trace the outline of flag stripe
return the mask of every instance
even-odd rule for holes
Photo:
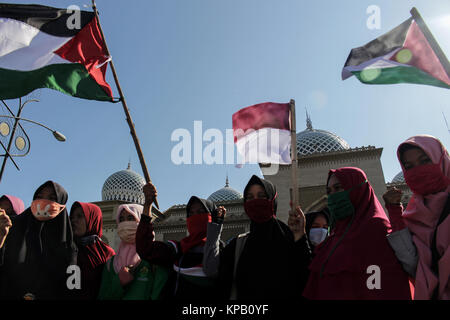
[[[41,32],[36,28],[25,23],[11,19],[0,18],[0,68],[7,69],[24,71],[35,70],[54,63],[70,63],[53,52],[72,39],[71,37],[65,38],[52,36],[46,33]]]
[[[233,131],[235,143],[241,136],[245,135],[246,131],[250,129],[256,130],[268,127],[286,130],[290,130],[290,104],[274,103],[269,102],[259,104],[244,108],[233,114],[232,118],[233,124]]]
[[[0,95],[1,99],[12,99],[26,95],[38,88],[47,88],[54,89],[59,91],[76,97],[94,100],[111,101],[111,98],[103,89],[89,74],[83,65],[76,63],[70,63],[68,64],[54,64],[46,66],[42,68],[31,71],[21,71],[5,69],[0,68],[0,79],[9,79],[0,81]]]
[[[262,128],[258,130],[249,131],[244,135],[239,137],[235,143],[237,150],[242,157],[242,161],[237,161],[240,163],[268,163],[291,164],[290,150],[291,138],[291,134],[290,130],[283,130],[271,128]]]
[[[383,56],[377,57],[373,59],[363,62],[361,64],[354,66],[348,66],[344,67],[345,73],[347,73],[350,75],[348,77],[353,75],[353,72],[357,71],[361,71],[365,70],[372,69],[391,68],[400,66],[407,67],[411,67],[410,65],[402,64],[396,61],[391,59],[402,48],[399,48]]]
[[[362,82],[368,84],[388,84],[407,83],[429,85],[450,89],[450,86],[443,82],[435,78],[423,71],[414,67],[408,66],[397,66],[399,67],[372,69],[365,69],[361,71],[354,71],[353,74]]]
[[[363,46],[356,48],[352,49],[346,61],[345,66],[354,66],[359,65],[367,60],[371,60],[378,57],[386,55],[392,52],[396,49],[403,47],[404,42],[408,31],[412,21],[413,21],[411,17],[401,24],[387,33],[381,36],[376,39],[371,41]],[[343,79],[345,79],[344,74],[343,75]]]
[[[65,9],[61,9],[39,5],[13,4],[0,4],[0,17],[14,19],[23,22],[51,35],[61,37],[71,37],[75,35],[87,24],[95,17],[94,13],[80,10],[79,13],[80,28],[69,29],[67,24],[71,25],[74,21],[74,13]]]

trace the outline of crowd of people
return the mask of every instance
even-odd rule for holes
[[[156,241],[150,211],[157,192],[153,184],[144,185],[145,204],[122,204],[117,211],[117,232],[121,241],[116,252],[102,240],[102,214],[99,207],[91,203],[75,202],[68,213],[66,206],[68,195],[64,188],[56,182],[48,181],[37,189],[29,209],[17,197],[5,195],[0,198],[0,299],[19,300],[77,299],[90,300],[194,300],[199,301],[248,300],[333,300],[338,299],[361,300],[450,300],[450,218],[450,155],[440,141],[432,136],[420,135],[408,139],[398,147],[397,155],[407,184],[413,193],[405,209],[401,203],[402,191],[396,188],[389,189],[383,194],[384,207],[377,198],[368,178],[361,168],[347,167],[330,170],[326,181],[327,207],[321,211],[304,213],[300,206],[291,209],[287,224],[277,218],[277,187],[267,180],[252,175],[244,190],[244,210],[250,220],[250,231],[239,235],[226,243],[220,239],[227,208],[192,195],[186,207],[186,226],[189,234],[180,241]],[[67,268],[74,265],[80,267],[81,287],[73,289],[67,285]]]

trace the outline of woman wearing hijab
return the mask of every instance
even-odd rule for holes
[[[298,225],[295,221],[295,213],[289,220],[289,227],[281,221],[276,218],[277,202],[277,195],[275,186],[270,182],[253,175],[244,190],[244,209],[251,221],[249,233],[240,235],[230,241],[224,249],[220,250],[217,244],[223,226],[212,222],[208,227],[207,248],[208,248],[206,261],[208,274],[218,276],[223,295],[221,299],[242,300],[277,300],[296,299],[300,298],[308,275],[308,266],[310,262],[311,254],[306,235],[303,214],[298,206],[297,212],[303,217],[302,224]]]
[[[67,299],[69,295],[69,290],[66,283],[69,275],[65,272],[70,265],[76,265],[77,250],[73,240],[72,230],[65,205],[68,198],[67,193],[62,186],[52,181],[47,181],[35,191],[31,207],[13,219],[0,254],[0,299]]]
[[[397,153],[406,182],[413,194],[405,210],[400,203],[401,197],[401,191],[397,189],[389,190],[384,196],[394,232],[387,237],[404,268],[415,280],[414,299],[422,300],[435,299],[450,300],[450,258],[449,239],[450,221],[448,217],[450,210],[450,158],[448,152],[439,140],[429,135],[420,135],[409,138],[398,147]]]
[[[75,298],[90,300],[95,300],[98,296],[101,280],[103,268],[107,260],[115,254],[114,250],[101,240],[103,221],[101,209],[96,205],[89,203],[75,202],[70,211],[70,218],[74,236],[74,240],[78,248],[78,252],[77,263],[80,268],[81,274],[81,290],[74,290]]]
[[[143,206],[138,204],[125,204],[118,207],[116,221],[118,226],[117,231],[118,235],[121,240],[118,250],[115,256],[108,260],[104,268],[99,296],[99,300],[158,300],[167,280],[168,274],[166,269],[159,266],[153,265],[146,261],[141,259],[136,250],[136,233],[142,214]]]
[[[309,212],[305,215],[306,219],[306,223],[305,230],[308,237],[309,244],[312,252],[314,253],[315,248],[319,245],[325,240],[328,235],[329,228],[330,222],[328,210],[326,208],[316,212]]]
[[[329,237],[316,249],[314,258],[310,266],[310,276],[303,295],[308,299],[323,300],[351,300],[382,299],[407,300],[411,298],[408,278],[397,259],[386,238],[391,228],[389,221],[370,184],[364,172],[360,168],[347,167],[329,171],[327,184],[328,208],[330,212],[332,228]]]
[[[137,251],[142,258],[151,263],[164,266],[173,270],[171,274],[166,293],[167,298],[173,298],[181,300],[214,300],[217,296],[217,291],[214,280],[206,275],[203,268],[204,246],[206,242],[206,232],[208,222],[216,219],[219,211],[225,211],[223,207],[217,208],[212,201],[207,200],[192,196],[188,202],[186,209],[187,218],[186,222],[189,235],[180,241],[155,241],[152,221],[149,215],[152,202],[157,194],[155,187],[151,183],[143,187],[146,200],[146,214],[143,215],[137,231],[136,242]]]
[[[0,209],[3,209],[7,215],[11,218],[12,218],[22,213],[25,209],[23,201],[19,198],[14,196],[8,195],[3,195],[0,199]]]

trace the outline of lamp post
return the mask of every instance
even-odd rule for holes
[[[0,140],[0,144],[3,148],[5,152],[3,162],[0,171],[0,183],[3,175],[3,173],[8,159],[9,157],[17,169],[20,170],[13,158],[14,157],[18,156],[22,157],[28,155],[30,148],[30,139],[21,125],[19,121],[29,122],[40,126],[50,131],[57,140],[62,142],[66,140],[66,137],[61,133],[33,120],[22,118],[20,116],[25,105],[29,102],[39,102],[39,100],[33,99],[27,100],[22,105],[22,99],[19,97],[19,108],[17,114],[15,115],[4,101],[0,100],[11,115],[0,115],[0,137],[10,136],[7,146]],[[2,117],[4,119],[15,119],[11,129],[9,124],[1,121]],[[15,139],[15,148],[22,154],[11,154],[11,148]],[[23,134],[15,138],[16,133],[19,130]]]

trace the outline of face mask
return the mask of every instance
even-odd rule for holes
[[[208,213],[198,213],[200,214],[195,214],[191,216],[186,219],[187,227],[189,234],[190,235],[194,235],[204,233],[205,237],[206,236],[207,224],[212,221],[211,215]]]
[[[138,222],[134,221],[123,221],[125,222],[120,222],[118,225],[117,232],[121,240],[127,243],[133,244],[135,243],[136,231],[138,226]]]
[[[328,208],[330,212],[333,221],[341,220],[353,215],[355,211],[353,204],[350,199],[350,192],[354,189],[362,185],[367,182],[367,180],[362,183],[350,189],[328,195]]]
[[[37,220],[41,221],[45,221],[53,219],[61,213],[65,209],[65,205],[62,205],[56,202],[45,199],[37,199],[32,202],[31,206],[31,210],[33,215]]]
[[[444,190],[449,185],[450,181],[442,172],[440,166],[441,168],[442,156],[441,161],[437,164],[427,164],[414,167],[405,171],[404,173],[404,177],[407,184],[415,194],[426,195],[438,192]]]
[[[263,223],[269,221],[273,217],[275,217],[273,206],[273,201],[266,199],[252,199],[254,200],[249,200],[244,203],[244,209],[249,218],[253,221],[257,223]]]
[[[311,228],[309,234],[309,238],[312,244],[316,246],[322,242],[324,241],[328,234],[328,229],[322,228]]]

